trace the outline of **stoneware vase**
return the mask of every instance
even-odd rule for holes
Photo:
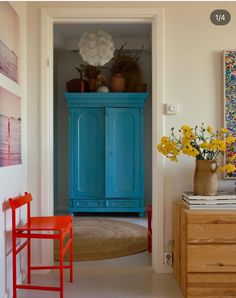
[[[66,83],[66,87],[68,92],[84,92],[85,90],[85,81],[82,79],[73,79],[71,80]]]
[[[141,75],[141,71],[139,65],[136,63],[131,69],[127,69],[124,74],[126,84],[125,85],[125,92],[136,92],[136,85],[140,83]]]
[[[123,92],[125,87],[125,79],[123,75],[121,74],[115,74],[112,76],[111,83],[111,87],[113,92]]]
[[[97,84],[98,82],[96,78],[92,78],[90,79],[89,80],[89,91],[92,92],[96,92],[97,90]]]
[[[196,165],[194,175],[194,194],[197,195],[201,195],[212,196],[217,194],[218,186],[217,168],[217,164],[216,161],[212,160],[196,160]]]

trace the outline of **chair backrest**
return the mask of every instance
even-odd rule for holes
[[[29,204],[32,200],[32,195],[30,193],[24,192],[26,193],[23,196],[19,196],[19,197],[12,199],[14,198],[10,198],[9,201],[10,206],[12,210],[15,210],[20,207],[28,203]]]
[[[30,220],[30,203],[32,200],[32,195],[29,193],[25,192],[25,194],[21,196],[14,198],[15,199],[11,198],[9,199],[9,203],[12,210],[12,227],[13,231],[15,230],[16,226],[16,209],[20,208],[21,207],[26,204],[27,204],[27,221],[29,224]]]

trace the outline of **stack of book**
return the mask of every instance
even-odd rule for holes
[[[236,209],[236,193],[222,192],[218,192],[217,195],[211,196],[206,196],[194,195],[194,193],[190,192],[184,192],[182,195],[182,201],[187,208],[192,209]]]

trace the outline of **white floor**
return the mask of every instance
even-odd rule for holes
[[[183,297],[172,274],[155,274],[152,269],[151,264],[151,255],[146,252],[126,257],[106,260],[74,263],[74,281],[72,284],[68,282],[69,278],[68,270],[65,270],[64,294],[64,298],[151,298],[183,298]],[[33,273],[33,283],[43,285],[58,285],[59,281],[58,269],[52,273],[44,275]],[[18,298],[59,298],[59,293],[55,292],[18,290]],[[127,220],[145,226],[148,224],[146,218],[138,218],[112,217],[112,219]]]
[[[68,281],[69,276],[67,271],[65,274],[64,291],[64,297],[67,298],[183,298],[183,297],[176,283],[172,274],[156,274],[152,271],[151,266],[146,263],[148,259],[150,263],[150,257],[147,252],[136,255],[109,260],[77,263],[74,264],[74,281],[71,285]],[[59,293],[54,292],[18,290],[18,298],[59,298]],[[48,285],[58,285],[59,280],[59,276],[57,272],[52,273],[54,274],[46,275],[33,274],[33,283]]]

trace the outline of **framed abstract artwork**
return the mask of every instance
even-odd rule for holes
[[[16,54],[5,45],[1,39],[0,42],[0,73],[1,73],[6,76],[10,79],[16,82],[18,82],[18,75],[17,62],[17,58]]]
[[[235,138],[236,136],[236,50],[225,50],[223,54],[224,68],[224,125]],[[225,164],[228,163],[233,163],[230,160],[231,156],[236,153],[236,143],[228,145],[225,155],[224,160]],[[223,178],[230,179],[236,179],[236,172],[231,173],[225,173]]]
[[[0,86],[0,167],[3,167],[17,165],[22,163],[21,154],[21,98],[13,94]]]

